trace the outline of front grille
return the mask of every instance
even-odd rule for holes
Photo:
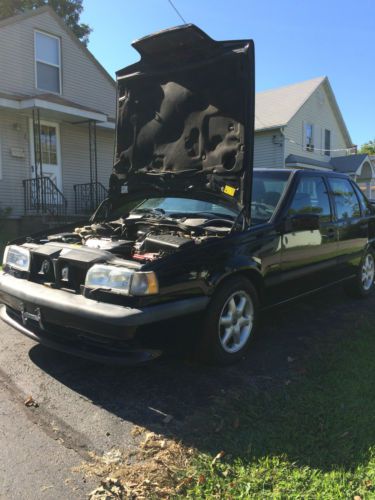
[[[56,279],[54,268],[54,263],[52,258],[48,256],[34,253],[32,257],[31,274],[31,280],[36,282],[45,283],[55,283]]]
[[[80,287],[84,284],[87,272],[87,264],[60,258],[55,258],[40,254],[34,253],[32,256],[32,262],[30,276],[31,281],[39,283],[50,283],[59,288],[63,288],[78,292],[80,291]]]
[[[79,292],[81,287],[79,286],[84,285],[87,272],[88,269],[81,264],[74,261],[70,261],[66,259],[58,259],[55,266],[56,280],[59,287],[65,288]]]

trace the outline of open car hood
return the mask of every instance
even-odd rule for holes
[[[189,24],[159,32],[136,41],[132,45],[141,55],[140,61],[117,72],[118,102],[115,165],[110,181],[110,195],[114,196],[124,193],[143,196],[182,196],[222,200],[245,210],[249,206],[253,164],[254,104],[254,48],[252,40],[226,41],[215,41],[197,27]]]

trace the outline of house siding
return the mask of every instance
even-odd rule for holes
[[[43,12],[37,15],[0,27],[0,91],[7,93],[33,95],[46,93],[45,91],[37,90],[35,84],[34,45],[34,31],[39,30],[59,37],[61,41],[62,97],[73,102],[104,113],[113,118],[116,112],[116,93],[115,86],[82,49],[61,26],[49,12]]]
[[[256,132],[254,139],[254,168],[280,168],[284,166],[284,159],[282,143],[282,137],[279,130],[275,130],[270,132]]]
[[[68,213],[74,213],[75,207],[74,190],[73,185],[90,182],[90,172],[89,141],[88,128],[83,126],[74,126],[65,124],[61,124],[60,129],[60,134],[63,169],[63,191],[68,203]],[[98,179],[107,189],[109,177],[112,171],[114,143],[114,136],[113,131],[100,129],[97,129],[97,157]]]
[[[304,145],[304,123],[312,123],[314,127],[314,145],[316,149],[324,149],[324,130],[327,129],[331,131],[331,149],[343,149],[347,148],[346,142],[330,103],[324,84],[321,84],[313,93],[302,106],[286,126],[284,132],[286,138],[294,142],[292,143],[285,139],[285,158],[290,154],[298,155],[328,163],[331,157],[326,155],[321,151],[310,152],[305,150]],[[337,156],[346,155],[345,151],[333,152],[331,156]]]
[[[18,216],[22,215],[24,210],[22,190],[22,180],[31,176],[29,157],[30,159],[29,143],[28,118],[16,112],[0,110],[0,130],[1,162],[2,168],[0,178],[0,208],[4,209],[8,207],[12,208],[11,216]],[[17,149],[17,154],[22,153],[23,157],[14,156],[12,152],[13,147]]]

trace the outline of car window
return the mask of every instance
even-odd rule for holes
[[[361,206],[362,212],[365,215],[372,215],[373,213],[370,203],[361,190],[355,183],[353,185]]]
[[[329,182],[335,202],[337,215],[338,219],[346,219],[351,218],[360,217],[361,213],[360,210],[360,206],[357,197],[351,184],[348,180],[344,179],[336,178],[330,178]]]
[[[271,169],[268,171],[254,171],[252,190],[251,207],[251,224],[258,224],[267,222],[272,216],[279,201],[284,191],[290,175],[289,172],[272,171]]]
[[[326,186],[322,177],[309,177],[301,177],[299,181],[288,211],[288,215],[303,214],[317,214],[322,221],[330,221],[332,217],[330,204]]]

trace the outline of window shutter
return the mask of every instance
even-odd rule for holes
[[[303,150],[306,150],[306,140],[305,121],[302,121],[302,142]]]

